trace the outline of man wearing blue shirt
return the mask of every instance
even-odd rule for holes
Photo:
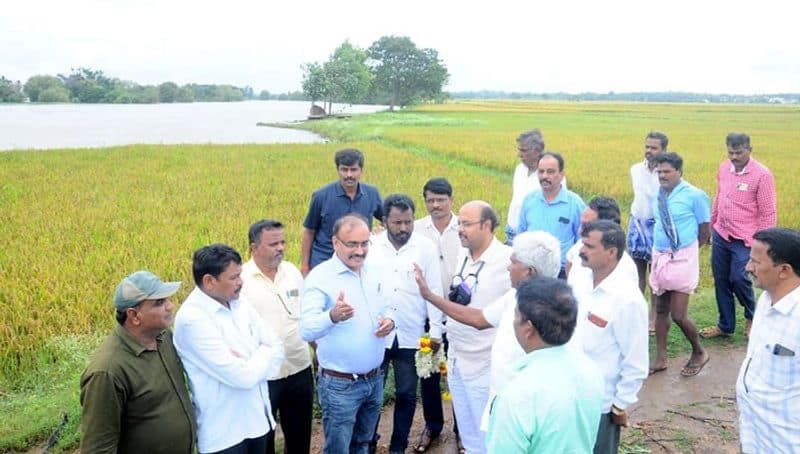
[[[660,188],[653,202],[655,222],[653,240],[652,267],[649,282],[657,298],[655,328],[656,332],[657,358],[650,368],[650,374],[665,370],[667,366],[667,335],[671,324],[670,317],[680,328],[692,347],[692,354],[680,374],[686,377],[697,375],[710,358],[701,345],[697,329],[687,312],[690,294],[694,292],[699,282],[699,247],[708,244],[710,237],[710,199],[704,192],[685,181],[682,177],[683,159],[675,152],[666,152],[658,155],[655,159]]]
[[[517,232],[541,230],[550,233],[558,239],[561,245],[561,267],[560,278],[566,278],[565,263],[567,252],[580,237],[579,231],[581,214],[587,206],[578,195],[561,185],[564,178],[564,159],[560,154],[548,152],[541,155],[538,166],[538,174],[541,190],[530,193],[523,201]]]
[[[333,226],[333,238],[334,256],[313,269],[306,279],[299,333],[306,342],[317,342],[317,356],[320,367],[317,388],[322,413],[324,437],[324,453],[353,453],[366,454],[373,437],[383,398],[383,379],[380,367],[384,358],[385,338],[394,329],[394,322],[386,306],[386,300],[381,287],[382,269],[373,263],[364,265],[370,243],[370,233],[366,219],[356,213],[338,219]]]
[[[301,272],[305,277],[312,268],[333,256],[334,249],[331,236],[334,223],[344,215],[355,212],[361,214],[366,220],[368,228],[371,228],[371,218],[382,220],[381,198],[378,190],[373,186],[359,182],[363,172],[364,162],[363,153],[356,149],[344,149],[336,152],[334,159],[340,179],[323,187],[313,193],[308,212],[303,224],[304,230],[301,245]]]
[[[577,304],[568,285],[560,280],[547,277],[536,277],[521,284],[517,290],[517,301],[513,325],[516,338],[526,355],[516,363],[516,372],[508,384],[490,404],[489,428],[486,437],[487,452],[495,453],[534,453],[591,452],[595,443],[602,408],[604,380],[596,365],[582,351],[564,346],[571,337],[576,326]]]

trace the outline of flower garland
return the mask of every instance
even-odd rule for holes
[[[432,373],[439,372],[445,379],[445,390],[442,394],[442,399],[448,401],[451,399],[450,393],[446,383],[447,369],[447,360],[444,352],[444,348],[439,348],[434,354],[431,340],[429,334],[424,334],[419,340],[419,348],[415,354],[415,364],[418,377],[423,378],[429,378]]]

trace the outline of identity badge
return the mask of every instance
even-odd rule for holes
[[[747,183],[741,182],[737,184],[737,189],[740,191],[747,191],[749,186],[748,185]]]

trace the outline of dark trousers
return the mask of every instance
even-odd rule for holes
[[[266,449],[266,435],[260,437],[251,439],[246,439],[239,443],[233,446],[220,451],[215,452],[210,454],[263,454]],[[274,434],[274,431],[269,432]]]
[[[385,383],[390,361],[393,365],[395,385],[395,397],[394,422],[390,444],[390,451],[405,451],[408,444],[408,438],[416,407],[416,388],[418,377],[416,372],[415,357],[416,349],[399,348],[396,337],[391,348],[386,349],[382,367]],[[377,430],[378,424],[376,424],[376,440],[377,438]]]
[[[615,454],[618,452],[620,436],[620,426],[613,423],[612,418],[612,414],[609,412],[601,415],[597,438],[594,448],[594,454]]]
[[[744,268],[749,260],[750,248],[746,247],[742,240],[727,241],[712,229],[713,234],[712,253],[712,269],[715,282],[715,291],[717,304],[719,312],[719,321],[718,326],[722,332],[734,333],[736,323],[734,294],[744,309],[745,318],[752,320],[755,303],[754,294],[751,281]]]
[[[313,375],[310,365],[308,368],[282,379],[268,381],[270,402],[273,415],[279,421],[284,437],[284,447],[283,452],[287,454],[307,454],[310,450],[313,392]],[[266,453],[271,454],[275,453],[275,430],[267,434],[266,447]]]

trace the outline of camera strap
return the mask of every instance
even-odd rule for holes
[[[466,266],[468,260],[468,256],[465,256],[465,258],[462,264],[462,266],[457,276],[463,281],[461,282],[465,282],[465,278],[463,275],[464,270]],[[477,283],[479,274],[485,264],[485,261],[481,261],[479,266],[475,273],[471,275],[475,277],[476,284]]]

